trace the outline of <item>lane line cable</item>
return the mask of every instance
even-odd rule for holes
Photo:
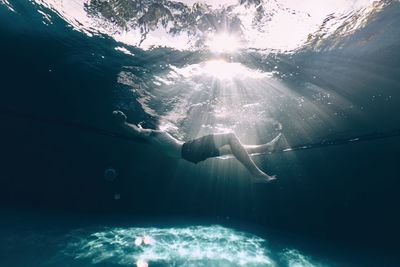
[[[136,143],[148,143],[143,139],[126,135],[114,131],[87,124],[56,118],[46,118],[5,108],[0,108],[1,114],[8,117],[17,118],[50,125],[55,125],[86,132],[120,139],[123,140]],[[304,150],[349,144],[359,142],[363,142],[396,137],[400,136],[400,129],[396,129],[384,132],[375,132],[354,136],[332,139],[324,139],[318,142],[300,144],[287,148],[277,150],[273,153],[280,152],[287,152],[300,150]],[[252,154],[252,156],[258,156],[267,154],[271,154],[271,152],[267,152],[261,153]],[[230,156],[222,157],[223,159],[230,158]]]

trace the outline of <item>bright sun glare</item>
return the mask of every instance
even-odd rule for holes
[[[258,70],[254,70],[250,69],[239,63],[233,63],[227,62],[223,60],[218,59],[216,60],[210,60],[204,63],[203,70],[205,74],[213,76],[221,80],[231,80],[238,77],[241,78],[249,78],[258,79],[263,78],[269,75]]]
[[[223,33],[221,34],[215,35],[209,39],[206,43],[206,45],[209,49],[211,51],[217,53],[231,53],[235,52],[239,49],[240,45],[239,39],[235,36],[227,33]]]

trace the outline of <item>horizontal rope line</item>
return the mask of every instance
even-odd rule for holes
[[[116,132],[98,127],[77,122],[64,120],[63,119],[45,118],[5,108],[0,108],[0,112],[6,116],[28,120],[52,125],[56,125],[101,135],[121,139],[127,141],[138,143],[148,143],[143,139],[129,136]],[[330,139],[323,140],[319,142],[299,144],[292,147],[277,150],[274,152],[287,152],[301,150],[320,148],[324,147],[350,144],[352,143],[369,141],[394,137],[400,136],[400,129],[393,129],[395,130],[378,133],[379,132],[343,138],[334,139],[328,140]],[[268,154],[272,154],[269,151],[264,153],[260,153],[252,154],[252,156],[259,156]],[[230,158],[232,156],[224,156],[223,159]]]

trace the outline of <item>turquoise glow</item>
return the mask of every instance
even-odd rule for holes
[[[282,266],[295,267],[312,267],[320,266],[315,264],[295,250],[285,250],[280,253],[274,253],[268,249],[266,240],[251,234],[241,232],[215,225],[216,226],[194,226],[178,228],[157,228],[153,227],[145,228],[105,228],[95,232],[77,231],[72,234],[72,240],[64,251],[66,255],[71,256],[78,260],[88,260],[95,264],[115,264],[123,266],[136,266],[140,267],[149,266],[222,266],[226,267],[235,266]],[[272,258],[277,256],[277,262]]]

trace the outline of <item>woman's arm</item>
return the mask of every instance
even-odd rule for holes
[[[149,129],[147,129],[141,128],[133,124],[132,124],[125,122],[123,125],[123,126],[127,131],[133,135],[140,137],[149,137],[153,130]]]
[[[145,138],[149,137],[153,130],[149,129],[144,129],[141,127],[136,126],[138,125],[131,124],[126,122],[127,117],[122,111],[116,110],[112,112],[112,116],[113,116],[115,121],[131,134],[137,137]]]

